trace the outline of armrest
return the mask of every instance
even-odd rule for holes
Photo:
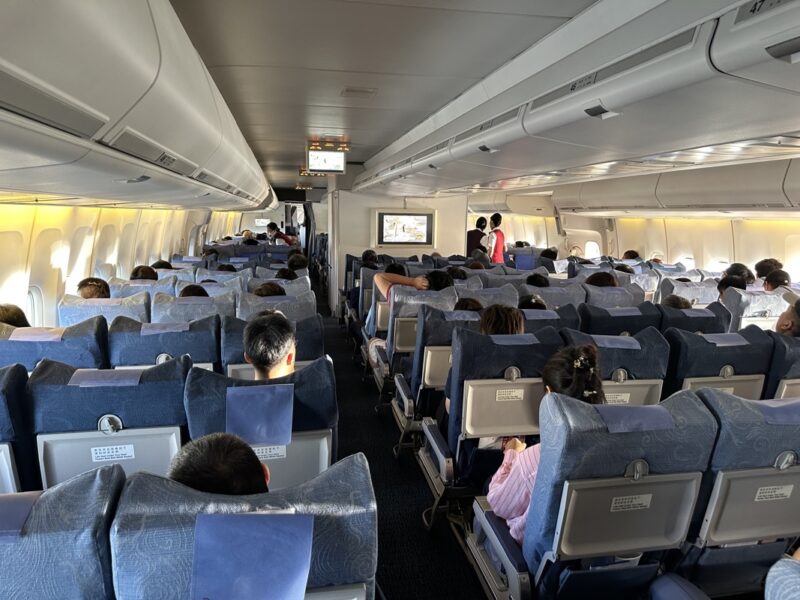
[[[708,600],[709,596],[707,595],[694,585],[688,581],[672,573],[668,573],[657,578],[650,588],[650,596],[651,600]]]
[[[427,445],[431,453],[432,457],[436,460],[440,477],[446,485],[452,484],[454,480],[453,465],[453,458],[446,440],[442,435],[439,429],[438,424],[433,418],[427,417],[423,419],[422,426]]]
[[[377,349],[378,364],[382,372],[384,377],[388,377],[390,373],[390,360],[388,356],[384,347],[379,346]]]
[[[483,520],[483,524],[487,535],[487,543],[490,543],[496,551],[496,555],[500,557],[506,568],[513,567],[514,572],[523,573],[527,573],[528,568],[527,563],[523,555],[521,546],[512,537],[507,523],[492,511],[476,513],[476,516],[480,515]]]
[[[413,419],[415,407],[411,389],[403,374],[397,373],[394,378],[396,393],[402,401],[405,416]]]

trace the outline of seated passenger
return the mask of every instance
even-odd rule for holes
[[[491,478],[487,499],[494,513],[507,521],[511,535],[517,542],[522,543],[530,501],[538,470],[541,451],[539,443],[527,448],[525,442],[517,438],[512,438],[504,443],[504,459],[499,471]],[[595,346],[565,347],[554,354],[545,365],[542,375],[546,391],[563,394],[591,404],[602,404],[605,400]]]
[[[747,286],[745,279],[742,277],[734,275],[726,275],[718,283],[717,287],[719,294],[719,300],[722,301],[723,294],[729,287],[738,288],[736,289],[746,290]]]
[[[779,317],[774,330],[779,334],[792,337],[800,337],[800,295],[792,291],[786,291],[782,297],[789,305],[785,311]]]
[[[205,257],[211,257],[218,256],[219,254],[218,250],[214,248],[210,248],[205,250],[204,249],[202,256]]]
[[[780,269],[776,269],[769,272],[764,279],[764,291],[774,291],[781,287],[785,286],[788,287],[791,283],[791,279],[789,275],[786,271]]]
[[[550,287],[550,281],[548,277],[539,273],[535,273],[527,277],[526,284],[535,287]]]
[[[674,280],[684,283],[691,283],[691,279],[690,279],[686,277],[678,277]]]
[[[170,262],[163,260],[158,260],[156,261],[149,266],[154,269],[173,269],[173,268]]]
[[[534,295],[527,295],[525,296],[521,296],[518,303],[518,308],[522,310],[530,309],[533,310],[546,310],[547,308],[546,304],[542,298],[538,296]]]
[[[376,252],[371,249],[367,249],[362,252],[361,259],[361,263],[378,263],[378,257]]]
[[[477,300],[472,298],[460,298],[456,303],[454,307],[454,311],[473,311],[480,312],[483,308],[482,304]]]
[[[306,257],[305,256],[303,250],[295,247],[290,250],[287,254],[287,260],[293,256],[298,255]]]
[[[278,240],[283,241],[287,245],[291,246],[296,244],[297,238],[294,236],[289,235],[281,231],[277,224],[271,221],[267,226],[267,235],[269,239],[273,241]]]
[[[253,293],[257,296],[262,297],[282,296],[286,296],[286,290],[278,284],[273,282],[265,282],[256,288]]]
[[[251,237],[244,239],[242,242],[243,245],[254,246],[259,244],[259,243],[256,238],[252,236],[252,231],[251,233]]]
[[[592,285],[598,287],[618,287],[618,282],[616,278],[612,273],[603,271],[594,273],[587,278],[584,283],[588,285]]]
[[[556,248],[547,248],[541,252],[540,257],[548,259],[555,261],[558,255]]]
[[[397,263],[391,263],[385,267],[384,272],[390,274],[394,274],[404,276],[408,275],[406,269],[403,264]]]
[[[664,298],[661,304],[668,307],[682,310],[687,309],[691,309],[692,305],[690,301],[683,297],[673,294],[671,294]]]
[[[755,276],[760,279],[766,278],[772,271],[783,269],[783,264],[775,258],[766,258],[756,263],[754,267],[755,269]]]
[[[526,247],[524,241],[515,241],[514,246],[516,248],[522,248]]]
[[[298,278],[297,274],[293,270],[284,267],[278,270],[275,274],[275,278],[284,280],[288,281],[292,281]]]
[[[234,435],[226,433],[212,433],[189,442],[183,446],[173,459],[168,474],[169,478],[199,491],[210,493],[234,495],[248,495],[268,492],[268,486],[270,475],[268,467],[262,464],[251,447],[242,439]]]
[[[266,232],[264,232],[256,234],[256,239],[259,241],[267,241],[268,239]]]
[[[137,265],[132,271],[129,278],[131,280],[158,280],[158,275],[155,270],[151,267],[146,265]]]
[[[308,268],[308,261],[304,255],[300,254],[296,254],[288,258],[287,264],[288,268],[295,272],[299,270]]]
[[[625,264],[614,265],[614,269],[617,271],[629,274],[635,274],[635,273],[634,269],[630,266]]]
[[[78,283],[77,290],[81,298],[88,299],[96,298],[105,299],[110,298],[110,289],[108,283],[100,278],[90,277],[82,280]]]
[[[390,288],[394,285],[404,285],[413,287],[419,290],[427,290],[438,291],[453,286],[453,279],[449,274],[443,271],[432,271],[427,274],[415,277],[408,277],[404,275],[396,274],[387,272],[377,273],[373,280],[373,287],[378,290],[384,298],[389,299]]]
[[[622,259],[625,260],[636,260],[640,259],[640,255],[637,251],[633,250],[628,250],[623,253]]]
[[[206,283],[218,283],[216,280],[212,279],[204,279],[200,281],[201,284]]]
[[[460,267],[451,266],[447,268],[446,272],[450,275],[453,280],[466,280],[468,277],[467,273]]]
[[[178,297],[209,297],[208,292],[200,285],[194,284],[190,284],[183,288],[180,293]]]
[[[217,266],[215,270],[225,272],[230,272],[235,273],[238,271],[237,270],[233,265],[229,264],[221,264]]]
[[[294,332],[291,324],[284,315],[276,310],[264,316],[259,316],[249,321],[245,328],[243,337],[244,355],[245,361],[254,367],[257,381],[263,381],[286,376],[294,372],[295,368],[296,345]]]
[[[476,269],[481,270],[485,270],[485,266],[482,262],[476,261],[472,261],[466,265],[467,268],[475,270]]]
[[[739,263],[732,263],[724,272],[724,276],[736,276],[742,278],[745,282],[746,285],[754,284],[755,280],[755,276],[746,265]]]
[[[470,256],[471,260],[475,262],[478,262],[484,265],[484,268],[489,268],[491,264],[491,260],[487,253],[479,249],[474,249]]]
[[[660,258],[656,257],[650,259],[650,262],[658,264],[662,264],[663,262],[664,261]]]
[[[18,306],[11,304],[0,304],[0,322],[15,327],[30,327],[30,325],[25,314]]]

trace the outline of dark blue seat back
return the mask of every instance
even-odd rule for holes
[[[107,368],[109,363],[108,354],[108,331],[106,319],[101,316],[95,316],[64,329],[59,338],[57,329],[19,328],[0,323],[0,367],[17,363],[23,364],[28,371],[32,371],[39,361],[46,358],[63,362],[79,368]]]
[[[292,323],[295,330],[296,342],[296,361],[308,361],[317,359],[325,355],[323,321],[321,315],[317,315]],[[244,358],[243,337],[247,321],[237,318],[223,317],[221,323],[221,358],[224,371],[231,364],[241,364],[245,362]]]
[[[606,308],[584,304],[580,306],[578,311],[581,319],[581,330],[591,334],[606,335],[619,335],[623,334],[632,335],[649,327],[659,328],[661,320],[661,312],[650,302],[643,302],[637,306],[616,308]]]
[[[586,301],[586,290],[580,285],[574,285],[539,287],[525,285],[520,288],[520,296],[531,295],[542,297],[548,309],[555,310],[568,305],[571,305],[577,308]]]
[[[669,327],[697,333],[724,333],[728,331],[731,319],[731,313],[720,302],[713,302],[704,308],[676,309],[661,304],[656,305],[662,316],[661,321],[661,331],[665,332]]]
[[[572,304],[568,304],[553,310],[548,310],[524,309],[523,312],[525,320],[525,333],[535,333],[541,329],[547,327],[552,327],[556,329],[568,328],[575,329],[580,326],[580,318],[577,309]]]
[[[562,330],[561,334],[567,346],[592,345],[598,347],[599,364],[603,379],[610,379],[615,369],[625,369],[630,379],[662,379],[666,376],[670,349],[666,340],[655,327],[648,327],[632,336],[593,335],[570,329]]]
[[[773,342],[773,350],[769,369],[765,383],[763,398],[775,398],[781,379],[795,379],[800,378],[800,338],[781,335],[769,330],[768,334]]]
[[[26,368],[19,364],[0,368],[0,443],[9,443],[13,452],[18,474],[21,491],[41,489],[41,480],[37,458],[36,442],[27,422],[26,387],[28,376]]]

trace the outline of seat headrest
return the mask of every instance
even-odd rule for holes
[[[152,309],[152,319],[153,323],[177,322],[188,322],[216,315],[236,317],[236,294],[233,290],[217,296],[203,297],[192,297],[176,298],[166,294],[158,293],[154,297]]]
[[[216,314],[201,319],[178,323],[143,323],[124,317],[117,317],[112,323],[109,329],[109,358],[112,366],[155,364],[157,358],[162,352],[174,357],[189,354],[194,362],[219,362],[220,319]]]
[[[58,304],[58,315],[59,325],[63,327],[75,325],[92,317],[103,315],[108,323],[118,316],[126,316],[144,322],[150,322],[150,295],[146,290],[128,297],[122,298],[96,299],[84,299],[77,296],[65,295]]]
[[[74,366],[84,368],[103,368],[108,366],[107,345],[107,322],[103,316],[95,316],[65,328],[18,328],[0,323],[0,364],[4,365],[21,363],[29,370],[33,370],[37,363],[44,358],[66,362]]]

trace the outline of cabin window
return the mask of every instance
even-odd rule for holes
[[[30,286],[28,290],[26,304],[25,312],[32,326],[40,326],[43,322],[43,295],[41,289],[37,286]]]
[[[601,252],[600,247],[598,243],[594,241],[587,241],[585,245],[584,256],[588,258],[596,258],[601,256]]]

